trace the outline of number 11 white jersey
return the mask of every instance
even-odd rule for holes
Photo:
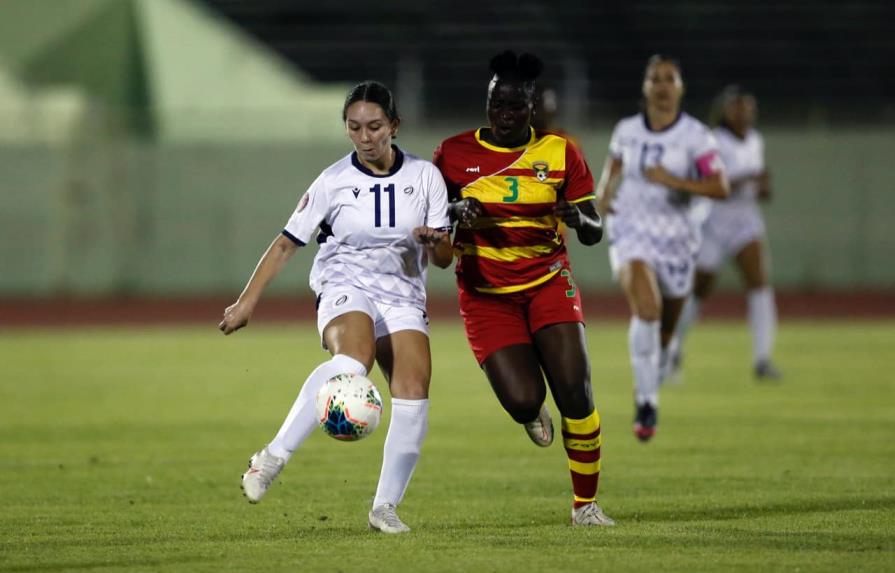
[[[425,248],[412,238],[412,229],[422,225],[438,229],[449,229],[447,191],[442,176],[432,163],[404,153],[395,146],[396,158],[390,173],[383,175],[374,174],[359,162],[354,152],[324,170],[305,193],[282,233],[298,244],[307,244],[316,230],[319,247],[310,275],[310,286],[319,296],[328,285],[350,285],[362,289],[374,300],[394,306],[412,306],[425,309],[427,259]]]

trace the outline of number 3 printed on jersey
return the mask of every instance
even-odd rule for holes
[[[390,183],[382,189],[378,183],[368,190],[374,194],[374,226],[378,228],[382,226],[381,194],[384,193],[388,195],[388,227],[395,227],[395,185]]]

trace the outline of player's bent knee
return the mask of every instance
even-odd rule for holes
[[[393,398],[411,400],[421,400],[428,399],[429,379],[425,377],[414,377],[410,378],[393,379],[390,385],[390,392]]]

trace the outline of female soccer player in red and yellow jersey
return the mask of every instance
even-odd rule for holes
[[[562,416],[562,433],[574,490],[572,523],[576,525],[614,525],[596,503],[600,463],[600,419],[593,402],[580,293],[573,280],[563,239],[557,228],[560,220],[575,231],[582,244],[593,245],[602,239],[602,225],[596,210],[593,177],[580,152],[563,137],[531,128],[535,80],[543,66],[535,56],[505,52],[491,59],[492,78],[488,86],[487,105],[488,126],[449,138],[436,149],[434,162],[443,173],[452,202],[451,215],[459,223],[454,248],[460,256],[456,267],[461,311],[470,345],[503,408],[526,429],[533,442],[544,447],[553,441],[553,426],[544,402],[548,384]]]

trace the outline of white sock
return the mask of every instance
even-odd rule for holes
[[[701,301],[696,297],[691,295],[687,300],[680,315],[670,347],[672,356],[681,353],[686,336],[693,323],[698,319],[701,309]]]
[[[403,498],[420,455],[421,447],[428,428],[428,416],[429,400],[410,400],[393,398],[391,402],[392,408],[390,424],[384,447],[384,453],[382,467],[373,507],[388,503],[397,506]]]
[[[364,376],[368,373],[363,364],[346,355],[336,354],[328,361],[321,364],[309,375],[301,389],[299,394],[275,438],[268,445],[269,452],[288,461],[296,449],[314,430],[318,425],[316,414],[316,396],[326,381],[339,374],[352,373]]]
[[[654,406],[658,405],[659,370],[660,348],[660,324],[658,320],[652,321],[645,321],[635,316],[631,318],[629,330],[629,350],[635,384],[635,402],[639,405],[649,403]]]
[[[776,329],[777,320],[774,293],[770,285],[761,288],[748,291],[748,313],[753,343],[753,361],[756,365],[761,362],[770,360]]]

